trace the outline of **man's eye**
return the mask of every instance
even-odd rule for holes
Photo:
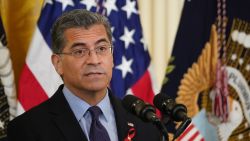
[[[107,49],[107,47],[105,46],[100,46],[96,49],[100,52],[105,52]]]
[[[84,50],[76,50],[72,52],[74,53],[72,54],[79,55],[84,53]]]

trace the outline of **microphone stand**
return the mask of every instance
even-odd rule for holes
[[[182,121],[178,128],[177,128],[172,141],[173,141],[179,137],[185,130],[189,125],[191,123],[192,119],[188,117],[186,117],[185,120]],[[172,121],[170,117],[168,115],[164,114],[163,115],[162,121],[163,123],[163,127],[164,125],[166,129],[168,122],[169,124],[171,120]]]
[[[149,118],[150,122],[151,120],[153,124],[156,125],[156,126],[160,131],[164,137],[165,141],[169,141],[168,132],[165,125],[163,124],[159,117],[158,118],[156,114],[153,113],[155,112],[145,112],[148,111],[155,111],[155,109],[151,106],[145,106],[145,107],[142,111],[143,114],[144,112],[148,120]]]
[[[158,128],[160,130],[164,137],[165,141],[169,141],[168,132],[164,124],[158,119],[157,120],[153,122]]]
[[[192,121],[191,118],[187,117],[180,125],[176,131],[174,135],[173,141],[181,135],[191,122]]]

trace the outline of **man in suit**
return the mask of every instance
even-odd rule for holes
[[[133,141],[156,141],[160,140],[160,132],[150,123],[145,123],[125,110],[122,105],[120,100],[116,98],[108,88],[112,76],[113,58],[112,35],[109,22],[104,16],[81,9],[65,13],[57,19],[52,28],[52,46],[53,54],[51,57],[52,62],[57,72],[61,77],[64,83],[58,89],[52,97],[38,106],[11,121],[8,127],[8,139],[11,141],[129,141],[131,137]],[[100,114],[96,119],[93,111],[90,109],[98,109]]]

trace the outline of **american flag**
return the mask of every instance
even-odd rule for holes
[[[26,59],[26,63],[22,71],[19,82],[18,99],[18,107],[17,114],[20,114],[28,110],[38,104],[51,97],[58,87],[63,82],[54,69],[51,62],[50,57],[52,53],[51,48],[51,41],[50,30],[53,23],[59,15],[60,16],[65,11],[82,8],[89,10],[93,12],[98,12],[107,16],[111,23],[113,35],[114,59],[113,77],[110,86],[113,92],[120,98],[127,94],[133,94],[151,103],[155,93],[155,87],[152,82],[150,57],[143,38],[138,9],[138,5],[136,0],[45,0],[33,37]]]
[[[205,141],[204,137],[202,135],[195,125],[192,123],[185,129],[185,131],[178,137],[177,141]]]

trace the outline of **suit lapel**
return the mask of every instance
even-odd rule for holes
[[[56,93],[52,96],[50,103],[51,107],[50,112],[52,116],[53,120],[58,128],[62,133],[65,137],[67,141],[87,141],[87,140],[78,122],[70,108],[68,103],[65,98],[62,92],[63,85],[61,86],[60,86]]]
[[[121,101],[117,99],[114,95],[113,96],[110,90],[109,91],[109,96],[114,110],[116,122],[117,127],[118,137],[119,141],[123,141],[125,138],[126,136],[127,138],[129,128],[128,124],[134,123],[130,122],[127,116],[127,112],[123,107]]]

